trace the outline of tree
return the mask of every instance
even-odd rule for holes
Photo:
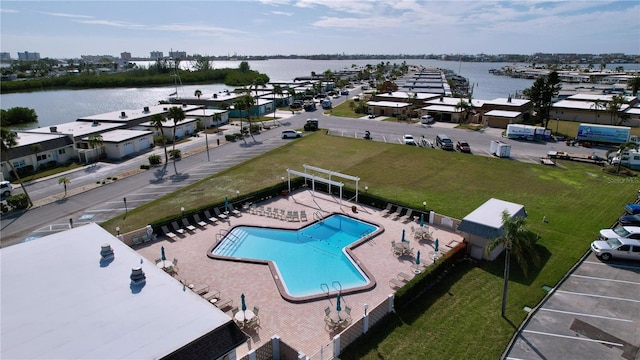
[[[497,247],[502,245],[505,249],[505,260],[501,314],[504,318],[505,314],[510,268],[510,258],[512,251],[525,276],[527,276],[528,264],[529,258],[537,266],[539,262],[539,256],[535,249],[535,243],[538,236],[534,233],[524,228],[526,224],[526,218],[522,216],[512,217],[506,209],[502,213],[502,227],[504,234],[503,236],[489,241],[484,251],[488,255]]]
[[[29,108],[25,107],[14,107],[6,110],[2,109],[0,112],[0,123],[4,126],[28,123],[37,122],[38,117],[34,109]]]
[[[284,93],[283,89],[281,85],[275,84],[273,87],[273,93],[274,97],[273,99],[274,115],[274,119],[275,121],[276,113],[276,107],[277,109],[276,102],[276,96],[282,97],[283,93]]]
[[[150,121],[151,125],[155,127],[156,129],[160,130],[165,156],[165,163],[168,163],[168,153],[166,147],[166,140],[163,129],[164,123],[165,122],[167,121],[166,117],[162,114],[155,114],[151,117]]]
[[[37,171],[38,169],[38,165],[37,167],[38,161],[38,153],[42,151],[42,149],[43,149],[41,144],[32,144],[31,146],[30,144],[30,149],[33,153],[35,158],[34,165],[34,170]]]
[[[454,109],[461,111],[462,113],[460,118],[459,123],[462,123],[462,121],[466,122],[469,114],[471,110],[471,105],[467,102],[464,100],[460,100],[456,105]]]
[[[640,77],[637,76],[632,78],[628,81],[628,87],[631,87],[632,95],[637,97],[638,91],[640,88]]]
[[[186,118],[186,116],[182,108],[180,107],[174,106],[168,109],[168,118],[173,120],[173,135],[172,152],[175,152],[176,138],[176,131],[177,125],[178,123]],[[174,157],[174,161],[175,163],[175,159]]]
[[[199,100],[202,94],[202,91],[198,89],[197,88],[194,92],[194,96],[196,96]]]
[[[619,125],[627,119],[623,115],[621,110],[623,105],[626,104],[626,97],[623,95],[614,95],[611,100],[611,101],[607,103],[606,110],[610,115],[612,125]],[[617,124],[617,119],[619,116],[622,120]]]
[[[523,93],[533,104],[533,106],[536,111],[536,119],[544,124],[545,130],[548,126],[549,118],[553,99],[558,96],[559,92],[561,89],[560,81],[557,70],[554,70],[545,77],[541,77],[535,80],[535,81],[531,88],[524,89]]]
[[[67,185],[72,181],[68,178],[66,177],[62,177],[58,179],[58,184],[62,184],[64,187],[64,195],[66,198],[67,194]]]
[[[18,183],[21,183],[20,178],[12,162],[9,158],[7,152],[13,147],[17,145],[17,135],[16,133],[5,128],[0,127],[0,151],[2,154],[2,158],[6,159],[7,164],[8,163],[15,178]],[[25,185],[23,183],[22,188],[27,200],[29,207],[34,206],[29,196]]]
[[[103,139],[102,135],[98,134],[91,134],[88,139],[89,145],[92,149],[94,149],[103,145]],[[100,155],[102,154],[102,151],[99,151]]]
[[[239,65],[239,70],[242,72],[249,72],[250,70],[250,66],[248,62],[244,61],[242,61]]]
[[[598,122],[597,119],[599,116],[598,111],[606,109],[607,104],[606,103],[606,102],[600,99],[595,99],[591,105],[590,108],[594,110],[595,110],[594,116],[596,121],[595,120],[596,124]]]

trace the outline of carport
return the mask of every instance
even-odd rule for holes
[[[485,253],[486,246],[490,240],[504,236],[504,231],[502,227],[502,212],[506,210],[512,218],[523,216],[526,217],[527,215],[523,205],[497,199],[491,198],[486,202],[462,219],[461,223],[458,225],[457,230],[462,232],[469,245],[471,258],[494,260],[504,249],[503,245],[498,246],[487,256]]]

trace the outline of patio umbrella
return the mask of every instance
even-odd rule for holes
[[[163,246],[161,248],[161,257],[162,261],[165,261],[166,259],[165,250]]]
[[[435,240],[434,249],[437,253],[439,250],[439,240],[437,238]]]
[[[338,294],[336,302],[336,309],[339,313],[341,310],[341,298],[340,294]]]
[[[243,312],[246,311],[246,305],[245,300],[245,296],[242,292],[241,297],[241,308]]]
[[[403,228],[402,233],[402,237],[401,241],[403,242],[407,241],[405,239],[405,231]]]
[[[417,264],[415,265],[420,265],[420,250],[418,250],[416,257],[415,263]]]
[[[225,210],[228,211],[229,209],[229,205],[228,198],[229,197],[225,196],[225,203],[224,201],[225,206]]]
[[[421,214],[420,221],[420,227],[424,227],[424,214]]]

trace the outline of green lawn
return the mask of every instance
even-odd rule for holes
[[[530,268],[529,278],[524,278],[516,264],[512,268],[506,320],[500,317],[502,261],[458,266],[446,280],[408,310],[403,309],[342,355],[341,359],[414,359],[437,358],[460,359],[498,359],[525,314],[521,307],[536,305],[544,295],[543,285],[555,285],[586,250],[600,228],[609,227],[621,213],[625,203],[634,200],[638,186],[636,178],[620,179],[603,174],[598,166],[562,161],[565,169],[502,159],[330,136],[317,131],[291,143],[150,203],[130,211],[124,220],[122,215],[101,225],[111,232],[117,225],[125,232],[166,216],[178,216],[182,205],[188,209],[224,200],[224,196],[234,197],[236,190],[245,193],[278,183],[287,168],[301,170],[304,163],[360,177],[360,189],[368,185],[368,192],[416,208],[422,208],[423,201],[436,212],[457,218],[463,217],[492,197],[525,205],[529,218],[528,228],[542,236],[537,246],[543,262],[539,268]],[[549,223],[541,222],[544,215]]]

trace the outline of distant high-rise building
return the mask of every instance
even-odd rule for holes
[[[131,53],[127,52],[123,52],[120,54],[120,58],[123,60],[131,60],[132,56],[131,58]]]
[[[161,59],[164,57],[163,52],[161,51],[151,51],[150,54],[150,59],[154,60]]]
[[[10,61],[12,60],[9,52],[0,52],[0,61]]]
[[[30,52],[26,51],[24,52],[18,52],[18,59],[22,61],[36,61],[40,60],[40,54],[36,52]]]
[[[187,55],[185,51],[170,51],[169,56],[174,59],[183,59],[183,60],[187,58]]]

